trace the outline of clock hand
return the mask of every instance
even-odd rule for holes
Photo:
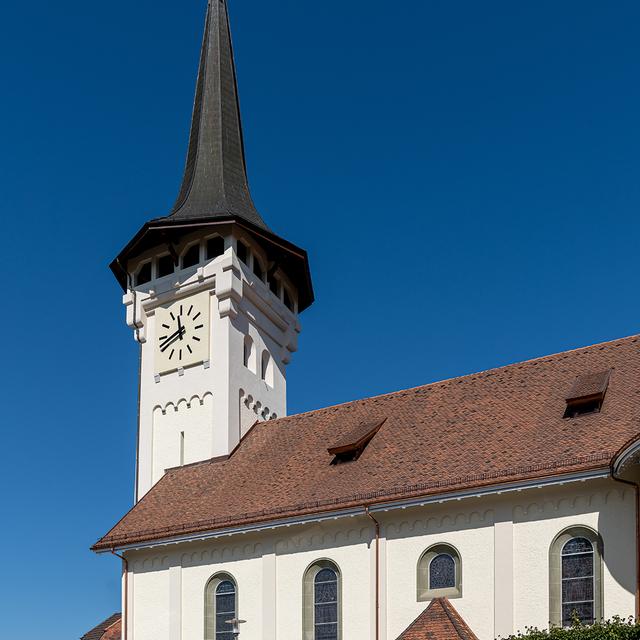
[[[180,335],[175,335],[175,337],[171,338],[166,342],[163,345],[160,349],[161,352],[165,352],[168,348],[180,338]]]
[[[160,346],[161,351],[163,351],[178,338],[182,339],[182,335],[186,332],[184,326],[175,332],[164,341]]]
[[[178,316],[178,326],[180,333],[180,339],[182,342],[184,333],[184,328],[182,327],[181,322],[180,316]]]

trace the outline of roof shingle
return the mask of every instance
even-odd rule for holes
[[[245,438],[230,458],[170,470],[151,490],[96,546],[95,550],[283,518],[505,483],[607,468],[616,452],[638,434],[640,419],[640,351],[637,337],[631,337],[438,383],[258,424]],[[600,413],[563,420],[566,391],[577,376],[611,369],[608,393]],[[361,424],[387,420],[356,462],[332,466],[326,443],[336,442]]]
[[[464,621],[447,598],[434,598],[425,611],[402,633],[397,640],[478,640],[477,637]]]
[[[115,613],[81,637],[81,640],[120,640],[121,636],[121,613]]]

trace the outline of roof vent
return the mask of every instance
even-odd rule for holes
[[[575,380],[573,385],[566,399],[567,407],[563,418],[574,418],[582,415],[600,412],[608,386],[610,375],[610,370],[602,372],[578,376]]]
[[[375,420],[362,422],[347,434],[336,444],[328,449],[329,453],[334,456],[332,464],[339,464],[356,460],[360,457],[366,447],[377,433],[387,418]]]

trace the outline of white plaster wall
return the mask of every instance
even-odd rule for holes
[[[568,526],[587,525],[599,531],[604,541],[604,590],[605,616],[634,614],[634,538],[635,516],[633,491],[609,480],[594,480],[556,488],[531,490],[397,510],[376,514],[381,523],[381,640],[394,640],[429,604],[416,601],[416,563],[427,548],[438,543],[450,543],[459,550],[462,562],[462,597],[451,601],[481,640],[495,639],[494,612],[502,613],[502,623],[513,620],[512,633],[530,626],[547,627],[548,614],[548,552],[552,539]],[[300,640],[302,625],[302,581],[305,570],[314,561],[326,558],[338,564],[342,575],[343,640],[371,640],[375,626],[375,550],[373,524],[363,515],[321,523],[292,526],[258,534],[236,535],[199,543],[187,543],[128,555],[133,576],[131,597],[134,640],[202,640],[204,625],[204,588],[215,572],[228,572],[238,581],[240,617],[246,620],[241,637],[245,640]],[[513,584],[494,584],[494,573],[504,560],[507,569],[501,575],[514,574]],[[512,527],[513,535],[495,535],[496,527]],[[496,549],[493,540],[511,541],[511,548]]]
[[[154,484],[162,477],[167,469],[180,465],[181,441],[181,434],[184,433],[184,464],[189,464],[201,460],[203,455],[213,458],[214,444],[214,401],[212,393],[206,393],[203,397],[193,396],[189,400],[183,399],[179,400],[177,404],[169,403],[163,408],[157,406],[153,412],[153,444],[152,448],[153,464],[153,480]]]
[[[155,556],[151,556],[136,567],[134,579],[130,581],[132,609],[132,619],[129,627],[133,629],[133,637],[137,640],[171,640],[170,629],[169,570],[165,559]]]
[[[404,520],[396,517],[387,527],[387,599],[388,639],[394,640],[430,603],[417,601],[417,566],[419,559],[427,548],[440,543],[450,544],[458,550],[461,559],[462,573],[462,598],[452,598],[453,604],[477,635],[482,639],[493,637],[493,592],[494,546],[493,513],[492,509],[464,510],[450,505],[427,509],[414,509],[406,511]]]
[[[262,563],[260,547],[250,544],[237,547],[228,547],[221,545],[213,545],[209,548],[195,554],[182,555],[182,606],[183,610],[181,640],[202,640],[204,636],[204,589],[209,580],[217,573],[223,572],[231,574],[235,579],[238,586],[238,616],[247,621],[242,627],[242,638],[259,640],[262,636],[262,606],[261,602],[262,588]]]
[[[225,240],[227,248],[225,254],[197,268],[188,269],[155,281],[124,296],[128,321],[141,345],[139,446],[138,457],[138,500],[162,477],[163,470],[179,463],[179,432],[184,430],[186,439],[185,462],[192,462],[228,454],[256,421],[286,415],[286,366],[295,350],[300,327],[296,315],[289,311],[247,267],[238,260],[234,252],[235,240],[229,235]],[[157,377],[155,373],[155,310],[159,306],[203,293],[210,293],[210,361]],[[178,428],[183,419],[171,420],[167,408],[180,407],[195,397],[202,401],[211,393],[216,401],[201,412],[193,411],[194,417],[187,429]],[[248,333],[254,340],[258,364],[256,373],[243,366],[244,338]],[[273,379],[270,384],[260,379],[260,358],[266,348],[273,359]],[[189,244],[195,237],[188,237],[184,244]]]
[[[370,631],[370,618],[373,614],[373,603],[370,597],[371,572],[370,565],[372,557],[369,548],[372,530],[363,519],[358,519],[339,526],[319,525],[308,527],[304,534],[279,541],[276,546],[277,578],[277,640],[298,640],[302,637],[303,621],[302,607],[303,599],[303,577],[308,567],[318,560],[329,559],[339,567],[342,579],[343,638],[368,638]]]
[[[524,631],[527,626],[547,627],[549,622],[549,549],[557,534],[568,527],[579,525],[587,526],[599,532],[603,540],[604,548],[603,580],[604,614],[606,618],[616,615],[627,617],[635,614],[635,571],[634,567],[635,549],[635,511],[633,491],[621,485],[608,482],[600,484],[598,490],[590,492],[583,490],[547,492],[543,499],[538,498],[523,502],[514,508],[515,586],[515,629]]]

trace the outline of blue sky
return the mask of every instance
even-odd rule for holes
[[[232,0],[231,5],[251,186],[259,209],[274,231],[309,250],[318,301],[304,315],[300,349],[289,371],[289,400],[292,413],[450,377],[635,333],[640,319],[638,245],[640,198],[640,54],[637,33],[639,2],[465,0],[308,2]],[[180,184],[206,0],[113,0],[108,3],[36,0],[5,5],[0,23],[0,203],[5,280],[2,392],[2,568],[3,636],[28,640],[75,638],[119,607],[117,560],[93,556],[87,548],[129,508],[133,494],[137,349],[124,323],[119,289],[106,265],[145,220],[168,212]]]

